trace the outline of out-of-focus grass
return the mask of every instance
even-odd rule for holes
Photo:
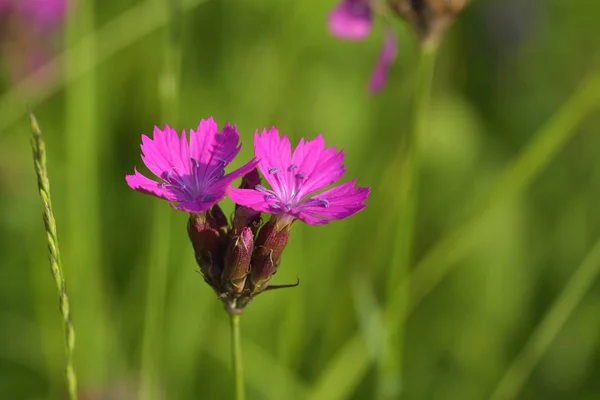
[[[322,227],[295,226],[274,284],[301,280],[300,287],[259,295],[241,319],[248,398],[372,398],[378,384],[374,361],[382,347],[379,313],[389,311],[384,321],[394,320],[394,305],[384,295],[392,250],[398,180],[396,149],[408,129],[409,99],[416,53],[409,31],[398,22],[400,52],[386,89],[374,98],[366,93],[366,80],[377,55],[381,32],[378,25],[369,41],[353,43],[336,41],[326,31],[325,20],[333,2],[183,0],[182,72],[177,123],[163,120],[157,86],[164,66],[163,30],[168,18],[162,1],[102,0],[75,14],[86,17],[68,24],[70,39],[54,63],[57,79],[34,89],[29,81],[15,85],[0,77],[0,318],[0,392],[11,398],[64,398],[62,333],[46,263],[34,176],[31,170],[24,99],[31,103],[45,129],[56,216],[60,227],[66,273],[72,295],[73,320],[78,332],[77,364],[82,395],[124,391],[122,398],[134,398],[140,382],[143,341],[145,324],[149,256],[168,250],[164,317],[154,359],[161,362],[156,388],[170,399],[230,397],[228,316],[198,274],[185,230],[186,215],[169,209],[165,203],[129,190],[123,176],[139,165],[139,136],[166,122],[180,129],[195,126],[200,118],[213,115],[220,124],[235,122],[245,145],[235,167],[251,157],[253,130],[275,125],[294,140],[323,133],[329,145],[345,148],[347,175],[374,189],[367,209],[353,218]],[[405,398],[483,399],[490,395],[600,233],[599,114],[579,115],[572,140],[556,143],[551,160],[533,181],[524,182],[523,168],[504,179],[498,197],[514,185],[525,188],[480,222],[476,244],[456,258],[452,274],[438,275],[460,249],[450,245],[431,262],[429,278],[414,281],[421,302],[406,322],[402,387]],[[590,1],[567,9],[561,0],[525,2],[491,0],[477,2],[465,13],[442,46],[434,86],[430,119],[431,133],[423,141],[421,189],[414,250],[416,260],[425,260],[435,246],[471,215],[476,196],[497,185],[499,172],[529,144],[544,150],[530,135],[552,116],[594,64],[591,55],[599,52],[596,17],[600,6]],[[600,395],[597,338],[600,325],[598,284],[593,283],[578,308],[523,382],[522,399],[595,398]],[[172,229],[161,241],[153,238],[154,208],[163,206]],[[588,87],[589,100],[597,96],[597,87]]]

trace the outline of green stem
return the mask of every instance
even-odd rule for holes
[[[387,291],[388,301],[394,296],[402,306],[394,310],[395,314],[394,318],[404,319],[407,311],[409,296],[409,285],[403,286],[401,291],[396,290],[400,281],[406,279],[409,274],[413,256],[413,248],[418,199],[420,166],[420,144],[427,132],[427,121],[431,87],[434,71],[436,51],[436,47],[428,46],[421,46],[415,84],[413,104],[411,129],[407,136],[403,149],[399,181],[400,187],[400,194],[397,206],[398,213],[397,226],[390,266]],[[388,330],[389,334],[387,345],[392,348],[382,354],[379,365],[379,398],[396,398],[401,389],[402,359],[402,352],[404,336],[404,331],[403,327],[394,331]]]
[[[53,213],[50,192],[50,185],[46,165],[46,157],[45,144],[43,138],[42,133],[33,113],[30,112],[30,120],[33,137],[32,145],[33,149],[34,165],[37,177],[39,192],[43,206],[43,217],[46,233],[51,269],[59,296],[59,305],[64,329],[66,349],[66,380],[70,400],[77,400],[77,379],[74,367],[73,356],[75,344],[75,333],[73,325],[71,321],[69,302],[59,249],[55,218]]]
[[[569,281],[548,312],[532,334],[522,350],[505,373],[491,397],[491,400],[502,400],[516,398],[534,368],[567,321],[569,317],[583,298],[600,274],[600,238]]]
[[[164,312],[165,308],[168,276],[170,237],[171,228],[170,209],[162,202],[157,201],[153,213],[152,237],[149,254],[149,268],[146,287],[146,306],[144,320],[144,329],[142,347],[141,384],[138,396],[140,400],[157,399],[157,386],[165,382],[158,382],[163,375],[159,370],[162,345]],[[159,126],[167,122],[172,126],[176,125],[178,117],[178,97],[180,74],[181,47],[180,42],[181,14],[181,0],[156,0],[163,3],[164,11],[169,17],[169,28],[166,35],[164,50],[164,61],[163,71],[159,79],[158,95],[161,106],[161,120]]]
[[[245,395],[243,365],[241,344],[240,331],[240,315],[236,314],[230,313],[231,329],[231,337],[232,359],[233,369],[235,384],[235,400],[245,400]]]

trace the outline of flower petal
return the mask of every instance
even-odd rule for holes
[[[177,210],[184,211],[192,213],[201,213],[207,210],[219,201],[213,201],[205,202],[194,200],[188,201],[177,203],[172,202],[171,205],[172,208]]]
[[[245,175],[249,173],[254,169],[255,169],[259,162],[258,158],[254,158],[250,160],[250,161],[239,168],[231,172],[223,177],[223,179],[229,179],[229,184],[236,179]]]
[[[233,127],[228,123],[219,134],[217,123],[211,118],[201,121],[196,131],[191,130],[190,135],[190,156],[195,159],[201,164],[206,165],[227,164],[231,162],[239,152],[241,147],[239,143],[239,136],[235,127]]]
[[[267,181],[276,193],[277,193],[283,198],[293,183],[293,171],[289,168],[292,164],[291,147],[289,139],[284,134],[281,138],[276,128],[272,127],[269,131],[264,130],[260,136],[256,130],[254,143],[255,155],[259,160],[258,167]]]
[[[292,159],[292,163],[298,166],[296,173],[306,176],[302,187],[297,196],[300,198],[304,197],[312,192],[325,188],[340,179],[345,172],[345,168],[342,164],[344,155],[342,151],[336,153],[336,148],[325,148],[325,144],[322,135],[318,135],[314,140],[308,141],[301,140],[294,152]]]
[[[269,206],[269,203],[265,199],[266,193],[250,189],[241,189],[230,187],[227,192],[228,195],[235,204],[247,207],[260,212],[272,214],[277,214],[281,213],[281,210],[275,209]]]
[[[354,187],[356,179],[325,191],[299,205],[297,209],[298,210],[297,217],[307,224],[316,225],[326,224],[334,220],[345,219],[357,213],[367,207],[364,203],[367,199],[370,192],[370,188],[360,187]]]
[[[371,76],[369,84],[369,89],[371,93],[376,93],[382,89],[386,82],[389,68],[395,59],[397,54],[397,44],[395,36],[392,30],[388,28],[386,29],[384,43],[377,63]]]
[[[329,31],[335,36],[341,39],[354,40],[361,40],[368,36],[371,30],[373,19],[373,13],[369,0],[342,0],[340,4],[329,14],[328,23]]]
[[[134,175],[127,175],[126,180],[127,184],[133,189],[140,192],[158,197],[165,200],[172,201],[176,201],[177,195],[171,191],[164,187],[159,183],[148,178],[141,174],[134,167]]]
[[[185,131],[182,134],[180,139],[176,131],[165,124],[164,131],[157,127],[154,128],[153,139],[150,139],[147,135],[142,135],[142,142],[141,149],[143,154],[142,159],[144,163],[153,174],[162,179],[165,172],[176,169],[180,175],[186,175],[190,174],[190,170],[189,153]]]

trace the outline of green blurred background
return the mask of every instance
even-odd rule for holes
[[[140,136],[165,123],[186,130],[210,116],[237,124],[244,146],[235,167],[251,157],[253,130],[273,125],[296,141],[322,132],[328,145],[345,149],[347,177],[373,189],[367,209],[351,219],[320,227],[296,225],[274,284],[302,281],[299,287],[260,295],[245,311],[241,321],[248,395],[250,399],[488,399],[496,390],[519,399],[600,399],[600,286],[594,279],[600,263],[595,244],[600,234],[600,88],[597,77],[580,87],[583,77],[599,73],[600,2],[589,0],[478,0],[463,13],[442,44],[436,68],[429,121],[431,129],[423,144],[423,165],[415,248],[416,268],[423,267],[413,281],[413,310],[398,334],[388,334],[386,322],[394,319],[393,294],[386,294],[396,227],[394,206],[400,187],[397,154],[410,125],[410,100],[418,48],[406,24],[393,20],[399,39],[399,53],[384,91],[372,97],[366,90],[368,76],[378,54],[383,31],[378,23],[368,41],[355,43],[338,41],[328,33],[325,20],[335,1],[219,0],[184,0],[177,22],[181,29],[181,85],[176,91],[177,111],[166,112],[159,96],[165,63],[168,11],[164,0],[80,0],[64,30],[44,39],[52,54],[42,78],[34,76],[15,82],[9,67],[17,47],[0,58],[0,394],[7,399],[65,399],[63,337],[56,292],[48,266],[40,205],[31,156],[25,104],[31,105],[46,136],[53,200],[77,340],[75,358],[81,396],[87,399],[133,399],[149,378],[161,399],[219,399],[232,397],[228,318],[197,270],[185,229],[187,214],[170,209],[166,202],[134,192],[125,185],[124,175],[143,166],[139,157]],[[563,297],[575,307],[557,306],[551,318],[538,328],[586,257],[582,267],[593,271]],[[565,101],[577,91],[585,93],[565,106]],[[547,143],[561,136],[551,152]],[[0,41],[15,40],[7,34]]]

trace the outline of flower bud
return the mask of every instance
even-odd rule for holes
[[[227,235],[229,228],[228,222],[227,218],[217,203],[207,212],[207,220],[211,227],[219,232],[220,235]]]
[[[452,23],[456,17],[463,9],[466,6],[467,0],[388,0],[391,7],[399,16],[409,22],[419,37],[423,45],[428,46],[437,46],[448,28]]]
[[[276,273],[280,257],[288,241],[291,224],[282,227],[278,226],[276,217],[272,217],[261,229],[255,243],[255,248],[252,260],[252,267],[250,275],[249,289],[252,295],[256,295],[266,288],[271,277]]]
[[[222,283],[225,290],[231,293],[238,294],[243,291],[246,279],[249,273],[254,241],[253,234],[250,228],[244,226],[239,235],[232,235],[225,255],[224,268],[222,276]]]
[[[250,227],[253,233],[255,234],[260,224],[261,213],[250,208],[236,204],[234,217],[233,220],[233,227],[234,231],[238,232],[244,227]],[[243,176],[239,189],[254,189],[261,182],[258,170],[259,169],[255,168]]]
[[[223,238],[219,231],[219,225],[216,219],[212,217],[209,212],[199,214],[191,213],[188,222],[188,235],[192,243],[194,249],[196,260],[207,283],[218,291],[220,287],[220,279],[223,263],[223,257],[222,253],[223,243]]]

